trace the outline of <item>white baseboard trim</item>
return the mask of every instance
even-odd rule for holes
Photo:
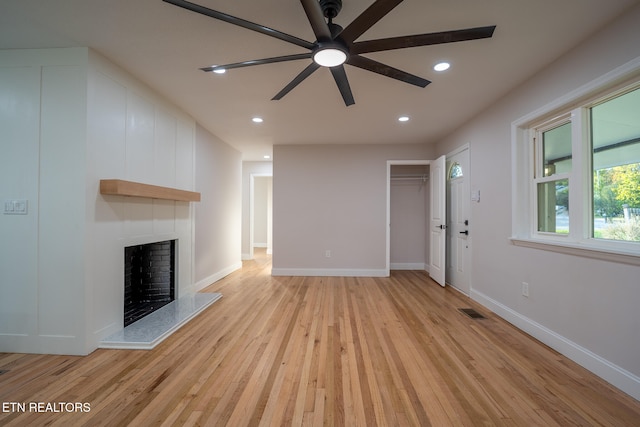
[[[272,268],[271,272],[272,276],[299,276],[340,277],[388,277],[386,270],[382,269],[316,269],[294,268]]]
[[[538,323],[480,292],[471,289],[471,298],[489,309],[499,316],[528,334],[539,340],[585,368],[634,398],[640,401],[640,377],[620,367],[572,341]]]
[[[267,243],[255,243],[254,242],[253,247],[262,248],[267,248]]]
[[[390,269],[393,270],[417,270],[426,271],[428,266],[424,263],[390,263]]]
[[[200,280],[194,284],[193,289],[196,293],[210,285],[223,278],[229,274],[241,268],[243,263],[239,262],[220,270],[220,271],[205,278]]]

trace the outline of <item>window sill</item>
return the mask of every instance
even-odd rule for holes
[[[510,240],[516,246],[531,248],[578,256],[607,261],[640,266],[640,252],[636,252],[619,250],[614,250],[606,248],[592,247],[584,245],[559,242],[552,242],[516,237],[511,237]]]

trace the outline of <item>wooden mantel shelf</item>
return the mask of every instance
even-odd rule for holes
[[[201,200],[201,194],[198,192],[194,192],[167,187],[158,186],[123,180],[115,179],[100,180],[100,193],[104,195],[115,195],[139,197],[177,201],[198,202]]]

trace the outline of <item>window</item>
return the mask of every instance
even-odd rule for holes
[[[604,90],[591,84],[548,107],[514,122],[513,145],[515,162],[513,166],[513,232],[512,241],[516,244],[614,260],[607,254],[621,255],[623,260],[640,265],[640,77],[640,60],[633,71],[636,77],[625,84]]]
[[[629,241],[640,241],[640,88],[633,90],[594,106],[590,110],[590,114],[593,168],[593,238]]]
[[[572,158],[572,143],[571,122],[566,118],[562,118],[559,124],[555,121],[536,130],[534,141],[536,145],[535,149],[539,156],[534,161],[536,165],[534,172],[534,182],[536,186],[537,198],[537,232],[567,234],[569,230],[569,177],[571,172]]]
[[[462,168],[458,162],[454,162],[451,166],[449,172],[449,178],[450,180],[458,178],[463,176],[463,172]]]

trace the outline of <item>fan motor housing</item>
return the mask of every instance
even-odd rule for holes
[[[342,7],[342,0],[319,0],[320,5],[325,17],[329,19],[332,19],[336,17],[340,11]]]

